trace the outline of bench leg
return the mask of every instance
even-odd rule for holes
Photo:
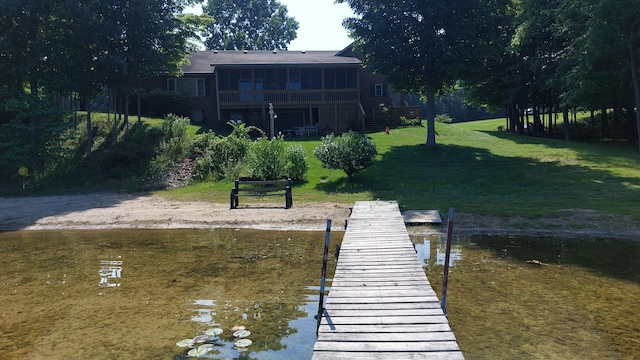
[[[237,207],[237,204],[235,200],[235,191],[236,190],[232,189],[230,195],[230,209],[233,209]]]
[[[289,188],[287,188],[285,195],[286,209],[287,209],[291,208],[292,204],[292,196],[291,189]]]

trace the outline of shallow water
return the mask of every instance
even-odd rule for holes
[[[640,242],[593,239],[574,239],[511,237],[470,237],[454,240],[447,296],[447,310],[451,326],[467,359],[640,359]],[[441,294],[445,247],[444,240],[436,237],[415,237],[416,249],[436,293]]]
[[[325,233],[215,229],[211,230],[129,230],[8,232],[0,234],[0,359],[188,359],[188,349],[175,346],[178,341],[194,338],[213,328],[223,329],[223,333],[205,341],[215,349],[204,358],[223,359],[310,359],[315,339],[316,314]],[[573,240],[546,238],[500,237],[456,238],[449,281],[447,309],[451,326],[467,359],[640,359],[640,242],[587,239]],[[445,243],[440,237],[413,237],[417,253],[436,292],[440,295]],[[233,326],[245,326],[253,343],[242,353],[234,345]],[[332,233],[331,249],[341,241],[342,233]],[[329,278],[335,266],[335,258],[330,256]]]
[[[324,233],[312,232],[273,232],[242,230],[143,230],[137,231],[110,230],[106,231],[57,231],[0,233],[0,359],[187,359],[189,349],[175,346],[180,340],[203,335],[207,329],[222,328],[223,333],[206,341],[215,349],[204,358],[229,359],[306,359],[311,357],[316,325],[313,315],[317,312],[317,290],[311,290],[320,283]],[[243,352],[234,346],[233,326],[243,326],[252,333],[248,337],[253,343]],[[332,239],[341,239],[341,233],[333,233]]]

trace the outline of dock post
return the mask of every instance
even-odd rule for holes
[[[319,301],[318,312],[315,317],[317,321],[317,325],[316,336],[320,325],[324,308],[324,294],[325,290],[326,274],[328,258],[331,226],[331,219],[327,219],[327,223],[325,239],[324,251],[322,269],[321,281],[319,297]]]
[[[446,247],[445,262],[444,266],[443,283],[443,287],[441,301],[441,307],[446,317],[446,299],[448,282],[449,268],[450,257],[452,237],[452,233],[454,214],[454,209],[450,207],[449,211],[447,231]]]

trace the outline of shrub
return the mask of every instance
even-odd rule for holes
[[[288,147],[285,154],[287,164],[285,170],[286,176],[294,180],[303,180],[306,176],[309,166],[307,160],[307,156],[303,149],[301,145],[296,144]]]
[[[263,138],[257,139],[252,145],[246,163],[248,175],[253,178],[268,180],[274,180],[282,178],[286,176],[286,170],[287,162],[285,144],[282,137],[276,137],[270,140]]]
[[[418,118],[409,119],[403,116],[401,116],[400,119],[400,125],[404,127],[421,126],[422,124],[421,122],[422,120]]]
[[[155,173],[167,170],[177,163],[185,158],[189,153],[191,149],[191,141],[187,131],[190,119],[172,114],[170,114],[165,117],[161,126],[161,141],[156,154],[151,163],[151,171]]]
[[[242,164],[246,156],[251,145],[250,139],[231,135],[223,138],[212,132],[208,132],[197,136],[194,142],[194,157],[196,160],[196,177],[203,179],[211,174],[217,179],[233,180],[239,176],[242,169]]]
[[[313,153],[316,158],[321,161],[324,167],[332,169],[343,170],[350,179],[355,173],[364,169],[372,164],[377,152],[376,146],[366,137],[355,132],[350,131],[339,136],[335,136],[332,134],[322,137],[322,144],[315,148]]]
[[[439,114],[435,116],[435,120],[436,122],[447,123],[452,123],[453,120],[452,119],[449,115],[445,114]]]

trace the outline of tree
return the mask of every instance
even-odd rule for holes
[[[187,38],[194,34],[188,22],[180,17],[184,7],[196,0],[142,0],[133,2],[128,0],[35,0],[15,1],[1,0],[0,7],[0,75],[4,80],[0,90],[4,90],[3,100],[22,100],[25,94],[37,97],[76,93],[86,100],[87,108],[87,156],[91,155],[92,131],[89,99],[111,86],[127,84],[141,78],[161,73],[176,73],[187,51]],[[33,150],[38,148],[36,143],[41,141],[38,132],[38,117],[34,115],[31,119]],[[24,107],[28,108],[30,102],[24,101]]]
[[[364,65],[378,74],[385,76],[387,81],[397,90],[425,95],[427,99],[427,134],[426,145],[435,147],[434,98],[436,93],[451,87],[468,69],[477,65],[480,60],[478,52],[482,43],[488,43],[495,35],[497,29],[490,17],[490,6],[495,6],[496,1],[469,0],[461,1],[427,0],[336,0],[341,3],[348,3],[357,16],[345,20],[344,24],[355,41],[355,49],[365,55]]]
[[[207,49],[230,50],[263,50],[286,49],[288,44],[297,37],[298,22],[294,18],[287,15],[287,7],[276,0],[209,0],[203,7],[203,13],[210,15],[215,21],[206,28],[204,43]]]

